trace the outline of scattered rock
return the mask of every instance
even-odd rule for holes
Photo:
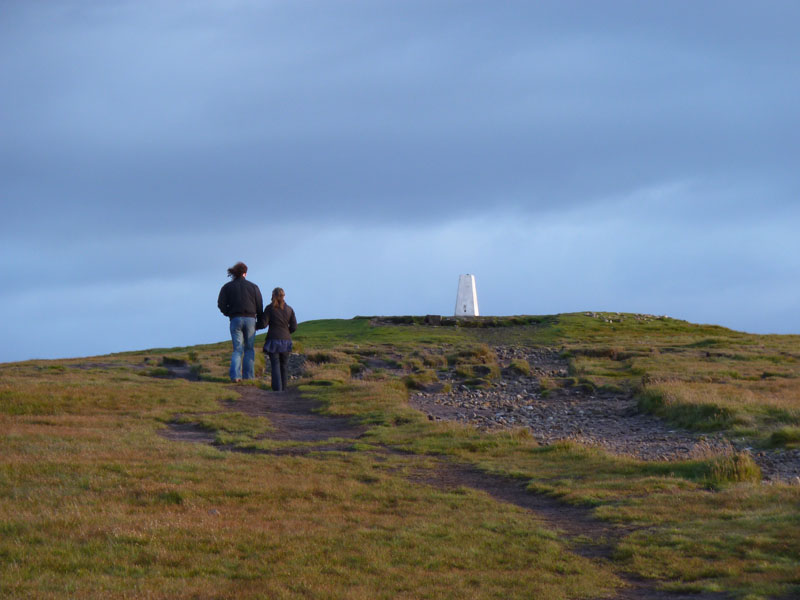
[[[741,451],[749,452],[761,469],[765,480],[800,481],[800,450],[754,452],[742,445],[738,447],[720,433],[700,434],[675,428],[657,417],[639,412],[636,401],[632,394],[590,390],[582,387],[542,389],[538,377],[563,378],[567,376],[566,363],[555,350],[505,346],[494,348],[501,366],[515,359],[528,360],[533,376],[516,376],[509,370],[503,369],[503,379],[492,384],[489,389],[475,390],[463,385],[453,385],[451,393],[418,393],[411,396],[410,403],[433,420],[452,420],[470,424],[481,430],[493,430],[520,427],[527,427],[539,443],[548,445],[565,439],[617,454],[644,460],[669,461],[706,458]]]

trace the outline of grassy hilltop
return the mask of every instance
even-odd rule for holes
[[[757,465],[745,451],[672,462],[644,462],[565,442],[541,447],[523,427],[487,432],[452,422],[432,421],[408,404],[409,393],[437,383],[445,371],[456,378],[445,385],[489,390],[509,370],[525,373],[529,364],[499,364],[496,346],[548,348],[568,365],[563,375],[538,378],[542,393],[558,388],[635,394],[639,410],[669,421],[675,428],[724,433],[740,448],[787,453],[800,447],[800,336],[753,335],[660,317],[612,313],[581,313],[552,316],[481,318],[428,327],[420,317],[312,321],[301,324],[293,339],[307,361],[296,383],[303,397],[318,400],[321,414],[348,417],[364,432],[358,439],[293,439],[267,414],[244,409],[271,401],[261,382],[233,387],[226,380],[231,342],[53,361],[0,364],[0,598],[39,598],[613,598],[645,580],[639,598],[657,589],[708,594],[701,598],[800,598],[800,484],[763,482]],[[459,479],[451,486],[436,484],[438,472],[455,466],[489,482],[518,481],[532,497],[553,501],[550,513],[538,513],[498,499]],[[176,441],[161,434],[176,424],[194,428],[203,444]],[[264,362],[259,355],[256,374],[263,374]]]

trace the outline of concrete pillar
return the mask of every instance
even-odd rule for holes
[[[478,302],[474,275],[468,274],[464,274],[459,276],[458,290],[455,311],[455,317],[466,316],[479,316]]]

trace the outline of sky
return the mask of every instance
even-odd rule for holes
[[[361,315],[453,314],[459,274],[474,273],[481,315],[611,311],[657,314],[756,333],[800,333],[800,110],[800,3],[792,1],[616,0],[491,1],[397,0],[332,1],[180,0],[1,0],[0,22],[0,361],[88,356],[120,351],[191,345],[229,340],[227,322],[215,305],[228,268],[241,259],[264,294],[281,285],[300,321]]]

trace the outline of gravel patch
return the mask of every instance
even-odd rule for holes
[[[540,383],[541,376],[557,382],[566,381],[567,365],[556,351],[500,346],[495,348],[504,376],[487,389],[474,389],[458,384],[452,374],[444,374],[442,378],[452,383],[452,392],[422,391],[412,394],[410,404],[434,420],[450,420],[465,423],[487,431],[523,427],[529,429],[538,443],[546,445],[566,440],[602,449],[611,453],[651,461],[670,461],[705,458],[740,451],[749,452],[760,468],[766,481],[786,481],[800,484],[800,450],[757,450],[732,442],[719,433],[701,434],[677,428],[654,416],[638,412],[636,399],[630,394],[590,390],[582,386],[562,387],[545,390]],[[507,367],[512,359],[527,360],[531,367],[531,376],[514,375]]]

